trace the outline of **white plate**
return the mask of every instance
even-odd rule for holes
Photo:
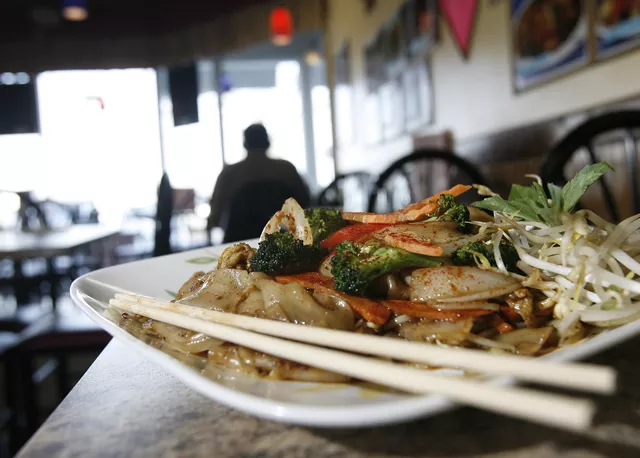
[[[212,269],[215,265],[213,260],[225,247],[211,247],[102,269],[80,277],[71,285],[71,295],[74,301],[94,322],[130,348],[153,361],[190,387],[211,399],[256,416],[288,423],[322,427],[363,427],[396,423],[435,414],[453,408],[454,404],[441,396],[419,396],[378,391],[364,386],[340,384],[326,384],[260,380],[248,376],[236,375],[210,368],[207,377],[196,369],[133,336],[103,315],[107,302],[120,288],[166,300],[172,299],[170,291],[176,291],[195,271]],[[569,361],[584,358],[624,341],[640,332],[640,320],[622,327],[604,332],[590,339],[554,352],[544,357],[560,361]],[[513,383],[510,378],[493,379],[497,383]]]

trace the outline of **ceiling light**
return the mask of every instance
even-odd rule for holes
[[[17,84],[28,84],[30,81],[30,77],[27,73],[23,72],[20,72],[16,74],[16,80]]]
[[[313,51],[308,51],[305,55],[305,59],[306,63],[310,66],[316,66],[320,64],[322,60],[322,56],[321,55],[318,51],[312,50]]]
[[[89,14],[86,0],[64,0],[63,5],[63,9],[62,14],[64,18],[70,21],[78,22],[83,21],[87,19]]]
[[[10,72],[5,72],[0,75],[0,83],[4,85],[11,85],[15,84],[17,79],[15,74]]]

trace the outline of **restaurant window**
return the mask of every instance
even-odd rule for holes
[[[117,221],[131,208],[155,206],[161,169],[156,74],[153,69],[127,69],[119,70],[59,71],[42,73],[37,79],[41,135],[41,160],[32,169],[38,169],[41,179],[34,189],[39,196],[62,202],[93,202],[104,221]]]
[[[312,106],[312,120],[314,140],[317,185],[321,189],[329,185],[333,180],[335,176],[335,169],[333,155],[333,149],[331,117],[330,92],[323,78],[321,82],[312,86],[311,96]],[[317,73],[324,76],[324,68],[318,68]]]
[[[300,72],[299,63],[295,61],[227,61],[223,63],[222,73],[223,83],[227,85],[228,90],[223,94],[222,105],[222,117],[224,134],[225,160],[229,163],[237,163],[246,157],[243,142],[243,132],[246,127],[254,123],[263,123],[269,133],[271,141],[270,157],[284,159],[292,162],[303,176],[308,172],[305,151],[302,100],[299,80]]]

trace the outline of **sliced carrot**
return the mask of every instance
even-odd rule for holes
[[[366,320],[374,323],[378,325],[383,325],[388,321],[391,316],[391,310],[388,308],[380,304],[380,302],[367,298],[339,293],[339,294],[348,304],[352,309]],[[332,294],[336,293],[335,289]]]
[[[398,222],[411,222],[419,220],[423,216],[429,215],[434,213],[437,209],[438,205],[434,203],[427,203],[427,204],[418,208],[410,210],[405,210],[399,215]]]
[[[381,305],[380,302],[367,298],[349,295],[335,290],[333,278],[317,273],[310,272],[301,274],[275,277],[276,281],[283,284],[294,283],[298,283],[306,288],[313,289],[328,294],[340,297],[358,314],[366,320],[379,325],[385,324],[389,319],[391,315],[391,310]]]
[[[468,185],[457,184],[448,190],[443,191],[425,200],[429,202],[435,203],[441,196],[445,194],[449,194],[453,196],[453,197],[457,197],[471,189],[472,189],[472,186]]]
[[[307,272],[309,273],[304,273],[292,275],[284,275],[276,276],[275,279],[278,283],[284,284],[293,283],[299,283],[305,287],[310,289],[321,286],[333,288],[334,281],[331,277],[323,275],[317,272]]]
[[[471,186],[458,184],[447,190],[430,197],[417,202],[395,212],[386,214],[380,214],[361,212],[342,212],[343,219],[365,223],[372,223],[395,224],[401,222],[406,222],[417,221],[422,217],[433,213],[437,208],[437,200],[444,194],[449,194],[456,197],[462,194],[472,188]]]
[[[507,305],[501,305],[500,307],[500,311],[502,314],[508,321],[513,323],[522,321],[522,318],[519,313],[509,306]]]
[[[381,224],[355,224],[344,227],[332,234],[320,243],[320,246],[331,250],[332,249],[339,244],[345,241],[361,239],[360,238],[364,235],[386,228],[389,225]]]
[[[403,249],[409,252],[429,256],[441,256],[444,251],[443,247],[434,245],[430,243],[411,232],[394,232],[396,233],[387,234],[384,238],[384,242],[391,246]]]
[[[487,315],[493,313],[493,310],[481,309],[438,309],[423,303],[405,300],[382,300],[381,304],[399,314],[403,314],[411,317],[420,318],[425,318],[435,320],[439,319],[454,320]]]
[[[490,321],[492,325],[496,327],[497,331],[501,334],[506,333],[513,331],[513,326],[512,326],[501,318],[499,314],[495,314],[490,317]]]

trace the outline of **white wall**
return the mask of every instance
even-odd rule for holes
[[[431,58],[432,75],[435,98],[435,125],[424,130],[428,132],[450,129],[458,141],[558,116],[626,98],[640,94],[640,51],[635,51],[589,67],[524,93],[514,94],[512,89],[509,50],[508,0],[491,3],[487,0],[481,0],[469,60],[463,60],[454,43],[447,24],[440,20],[440,40]],[[364,13],[363,2],[354,0],[330,0],[328,35],[329,45],[335,52],[345,39],[350,39],[357,101],[356,113],[363,103],[364,85],[362,50],[365,44],[402,3],[402,0],[378,0],[376,9],[370,14]],[[358,145],[350,151],[339,151],[337,155],[340,171],[366,167],[375,171],[411,150],[411,139],[407,137],[369,151]],[[363,132],[360,124],[357,132]]]

